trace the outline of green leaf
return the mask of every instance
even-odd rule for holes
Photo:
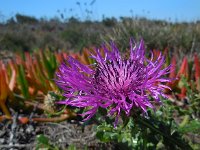
[[[99,140],[103,141],[103,137],[104,133],[103,131],[97,131],[96,136]]]
[[[42,52],[41,54],[43,62],[43,64],[45,68],[47,71],[49,79],[51,79],[55,76],[54,75],[56,68],[57,64],[55,55],[47,53],[46,55]]]
[[[76,149],[75,145],[71,144],[73,145],[69,145],[67,149],[68,150],[76,150]]]
[[[38,135],[37,138],[38,143],[46,145],[49,145],[49,139],[45,136],[42,134],[40,135]]]
[[[177,130],[182,133],[186,133],[190,132],[200,134],[200,121],[196,120],[194,120],[188,123],[182,127],[181,127]]]
[[[22,91],[22,96],[23,94],[24,98],[27,98],[25,99],[29,98],[28,83],[25,77],[25,71],[22,65],[19,65],[18,68],[19,73],[18,74],[18,81]]]
[[[59,147],[55,146],[56,145],[51,145],[49,141],[48,137],[44,136],[46,135],[41,134],[37,136],[37,141],[36,150],[46,149],[49,150],[59,150]]]

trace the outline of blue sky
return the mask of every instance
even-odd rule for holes
[[[22,14],[34,16],[38,18],[44,17],[51,18],[49,17],[59,16],[60,12],[64,14],[65,18],[68,18],[73,15],[82,19],[86,19],[87,17],[86,9],[93,12],[88,16],[93,20],[98,20],[102,19],[102,16],[110,17],[112,16],[116,17],[123,16],[146,16],[147,18],[158,19],[172,20],[173,21],[193,21],[200,20],[200,0],[0,0],[0,20],[5,20],[10,17],[15,15],[17,13],[22,13]]]

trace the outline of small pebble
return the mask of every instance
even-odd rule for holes
[[[4,144],[5,140],[4,138],[0,138],[0,144]]]
[[[30,133],[29,134],[33,132],[34,130],[33,126],[31,125],[29,125],[26,130],[26,133]]]
[[[24,129],[22,128],[21,127],[19,131],[21,132],[24,132]]]
[[[2,137],[6,132],[7,131],[0,131],[0,137]]]

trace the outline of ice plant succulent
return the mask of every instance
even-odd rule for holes
[[[145,46],[142,39],[139,44],[132,41],[134,40],[130,40],[130,54],[129,58],[123,57],[121,56],[119,51],[115,44],[111,41],[110,48],[103,46],[104,54],[103,56],[100,52],[98,48],[95,54],[91,56],[96,60],[96,62],[93,67],[82,64],[73,58],[69,57],[66,63],[61,64],[57,73],[57,77],[56,82],[59,87],[64,90],[65,101],[62,101],[59,103],[73,106],[80,107],[88,108],[86,112],[82,114],[86,120],[87,120],[94,116],[97,111],[100,107],[108,110],[108,116],[114,116],[116,117],[114,125],[116,125],[119,117],[123,111],[128,117],[132,109],[139,108],[146,114],[148,107],[154,108],[151,97],[153,97],[156,102],[160,103],[160,96],[165,96],[164,92],[163,94],[164,89],[169,88],[162,82],[170,82],[170,79],[162,77],[164,75],[169,73],[170,65],[166,68],[162,68],[165,60],[161,53],[155,61],[153,61],[153,55],[150,60],[145,57]]]

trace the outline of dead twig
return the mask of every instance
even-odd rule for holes
[[[3,144],[5,145],[0,145],[0,149],[3,148],[21,148],[30,147],[28,148],[35,146],[32,144],[17,144],[9,145]]]

